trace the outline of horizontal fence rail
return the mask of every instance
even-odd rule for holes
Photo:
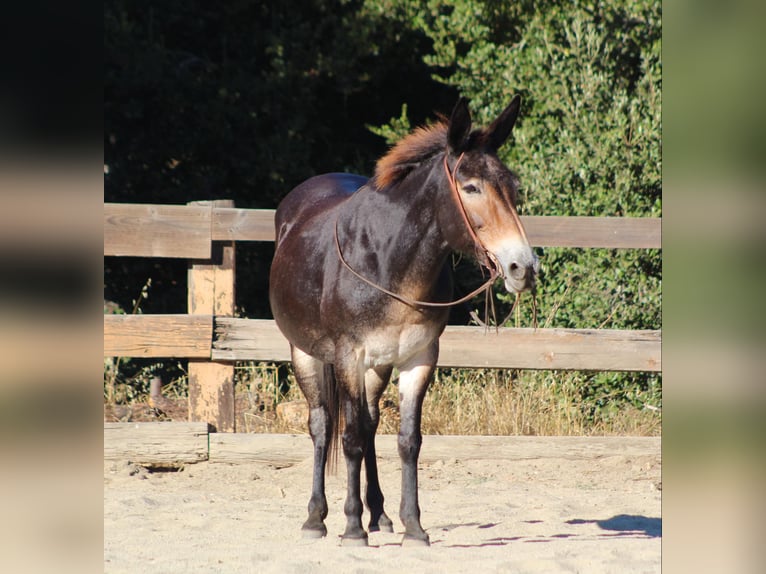
[[[591,370],[630,371],[661,371],[661,331],[502,328],[494,329],[466,326],[447,326],[440,339],[440,351],[437,365],[441,367]],[[216,318],[211,357],[216,360],[290,361],[289,344],[272,320],[258,320],[234,318]]]
[[[273,320],[233,318],[235,283],[235,241],[274,241],[274,210],[235,208],[229,199],[183,205],[104,204],[104,256],[182,258],[188,260],[188,314],[164,315],[104,315],[104,357],[188,358],[190,421],[204,421],[218,432],[235,432],[233,361],[290,361],[289,345]],[[468,326],[448,326],[440,338],[439,367],[661,372],[661,330],[481,328]],[[661,249],[661,218],[521,216],[531,245],[544,247]]]
[[[183,258],[210,258],[210,243],[217,240],[236,241],[273,241],[275,237],[274,224],[274,210],[169,205],[115,204],[104,204],[104,256],[170,257]],[[576,217],[561,216],[521,216],[531,245],[545,247],[616,248],[661,248],[661,218]]]
[[[212,212],[211,207],[178,205],[105,204],[104,215],[104,255],[150,257],[169,257],[199,259],[208,259],[211,255],[211,242]]]
[[[104,357],[156,358],[194,358],[211,359],[211,344],[213,333],[213,316],[209,315],[104,315]]]
[[[134,463],[149,466],[178,466],[205,461],[212,463],[235,464],[262,463],[285,467],[311,460],[313,449],[309,435],[225,433],[209,433],[207,424],[198,422],[153,422],[149,423],[104,423],[104,460],[129,460]],[[442,460],[527,460],[532,456],[538,459],[593,460],[616,455],[638,457],[659,452],[661,441],[660,437],[492,436],[470,436],[426,435],[423,439],[424,448],[419,459],[422,463],[433,463]],[[397,436],[384,434],[376,436],[376,451],[379,459],[399,461]]]
[[[438,366],[443,367],[619,371],[661,371],[661,330],[548,329],[512,328],[489,329],[467,326],[448,326],[441,337]],[[290,361],[289,345],[273,320],[264,320],[194,315],[104,315],[104,356],[145,357],[207,358],[216,361]]]

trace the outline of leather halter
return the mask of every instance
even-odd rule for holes
[[[456,178],[458,167],[464,156],[464,152],[459,156],[452,171],[450,171],[446,152],[443,159],[444,168],[448,179],[453,197],[465,224],[473,241],[477,257],[481,264],[485,266],[489,270],[491,275],[494,275],[493,280],[499,275],[500,266],[495,257],[484,245],[476,233],[471,223],[458,189]]]
[[[444,154],[444,167],[453,197],[459,208],[460,213],[472,239],[481,263],[490,271],[490,278],[478,288],[467,295],[455,301],[442,303],[416,300],[394,292],[387,289],[360,274],[349,265],[343,255],[338,237],[338,220],[335,221],[334,239],[338,256],[342,264],[356,277],[362,281],[389,296],[411,307],[444,308],[464,303],[483,291],[488,290],[500,274],[499,271],[500,267],[494,255],[486,249],[473,228],[459,193],[455,176],[459,165],[463,158],[464,154],[459,156],[452,171],[448,168],[447,153]]]

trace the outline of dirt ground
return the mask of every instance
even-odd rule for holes
[[[345,467],[341,459],[336,474],[327,478],[327,494],[330,511],[327,521],[328,537],[317,540],[301,539],[300,527],[305,518],[311,480],[310,446],[302,462],[285,466],[263,463],[198,463],[179,470],[151,471],[126,461],[104,461],[104,573],[164,572],[169,573],[220,572],[296,573],[449,572],[560,572],[607,573],[660,572],[662,528],[660,439],[654,438],[610,439],[606,447],[587,455],[590,438],[569,439],[576,448],[571,456],[560,448],[546,452],[550,439],[507,437],[514,449],[514,457],[495,458],[491,451],[452,456],[421,462],[419,475],[422,524],[431,537],[431,548],[401,548],[402,527],[397,518],[400,489],[400,465],[396,456],[384,455],[379,464],[388,515],[395,521],[395,533],[371,533],[368,548],[340,547],[340,536],[344,529]],[[428,436],[422,450],[428,450]]]

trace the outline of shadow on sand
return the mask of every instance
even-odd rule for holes
[[[570,525],[577,525],[594,524],[608,532],[597,536],[614,537],[638,537],[657,538],[662,536],[662,519],[637,515],[620,514],[607,519],[574,519],[564,522]],[[489,538],[478,544],[459,544],[445,545],[449,547],[472,547],[503,546],[514,542],[537,543],[545,543],[560,539],[578,539],[584,536],[576,533],[568,533],[543,536],[521,536]],[[451,524],[440,527],[444,531],[460,527],[471,527],[483,529],[490,529],[498,525],[498,523],[481,524],[477,523],[468,523],[464,524]],[[584,537],[592,539],[594,535],[590,534]],[[533,523],[540,523],[543,521],[526,521]],[[434,541],[434,544],[439,545],[442,541]]]
[[[575,519],[567,521],[567,524],[597,524],[601,529],[621,533],[626,533],[630,534],[641,533],[649,537],[662,537],[662,519],[649,517],[638,515],[629,515],[621,514],[605,520],[593,520]]]

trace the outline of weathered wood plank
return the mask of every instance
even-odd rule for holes
[[[175,464],[205,461],[231,464],[256,462],[281,466],[288,466],[308,460],[313,456],[313,447],[309,435],[222,433],[208,433],[207,424],[200,422],[154,422],[150,423],[104,423],[104,460],[129,460],[136,463],[151,464]],[[429,464],[441,460],[520,460],[539,459],[592,460],[613,456],[634,456],[655,455],[660,452],[661,437],[553,437],[503,436],[447,436],[425,435],[419,461]],[[396,435],[379,435],[376,439],[376,452],[381,459],[399,460]]]
[[[199,206],[106,203],[104,207],[104,254],[163,257],[208,258],[210,254],[209,240],[254,241],[274,241],[274,210],[219,207],[207,208]],[[661,218],[625,217],[539,216],[521,216],[531,243],[536,246],[627,248],[661,248]]]
[[[661,218],[613,217],[537,216],[521,216],[522,221],[527,232],[530,244],[534,246],[593,248],[661,248]]]
[[[255,241],[274,241],[275,237],[274,219],[275,211],[263,209],[243,209],[214,207],[212,218],[212,240]]]
[[[211,254],[211,208],[207,206],[128,204],[105,203],[104,208],[104,255],[119,256],[193,258],[208,259]]]
[[[219,360],[290,361],[290,355],[289,344],[273,320],[233,318],[216,318],[214,326],[214,337],[212,355],[213,359]]]
[[[614,248],[661,248],[661,218],[556,216],[521,216],[522,221],[526,229],[531,245],[547,247],[574,247],[593,248],[597,247]],[[274,210],[216,209],[213,214],[213,239],[274,241]]]
[[[139,357],[154,357],[209,358],[211,353],[211,342],[213,334],[213,319],[211,315],[104,315],[104,356]]]
[[[578,329],[528,329],[502,328],[498,332],[477,327],[448,326],[441,338],[439,366],[449,367],[633,371],[661,371],[661,331],[596,330]],[[211,351],[209,345],[213,329],[211,316],[177,315],[104,315],[104,356],[160,357],[211,357],[218,361],[251,360],[290,361],[289,346],[273,321],[222,317],[215,318],[215,340]]]
[[[222,433],[212,433],[209,438],[209,461],[224,463],[249,463],[256,462],[274,465],[278,467],[285,467],[294,465],[313,456],[313,447],[309,435]]]
[[[440,355],[438,365],[442,367],[455,367],[629,371],[661,371],[661,331],[594,330],[578,329],[527,329],[501,328],[498,332],[477,327],[448,326],[440,340]],[[232,318],[216,318],[212,357],[223,360],[259,360],[290,361],[289,345],[273,321]]]
[[[553,329],[503,328],[498,331],[472,327],[451,326],[446,329],[440,340],[440,354],[439,365],[446,367],[486,367],[527,369],[625,371],[661,371],[661,331],[648,331],[577,329]]]
[[[104,459],[128,460],[140,464],[168,465],[200,462],[208,459],[208,428],[205,422],[153,422],[149,423],[104,423]]]
[[[661,439],[657,437],[538,437],[516,436],[445,436],[425,435],[419,460],[424,463],[453,460],[523,460],[538,459],[593,460],[611,456],[630,456],[659,455]],[[284,466],[289,466],[311,459],[314,453],[309,435],[259,434],[226,434],[210,434],[209,463],[247,463],[254,462]],[[376,451],[380,459],[399,460],[396,435],[379,435],[376,439]]]

